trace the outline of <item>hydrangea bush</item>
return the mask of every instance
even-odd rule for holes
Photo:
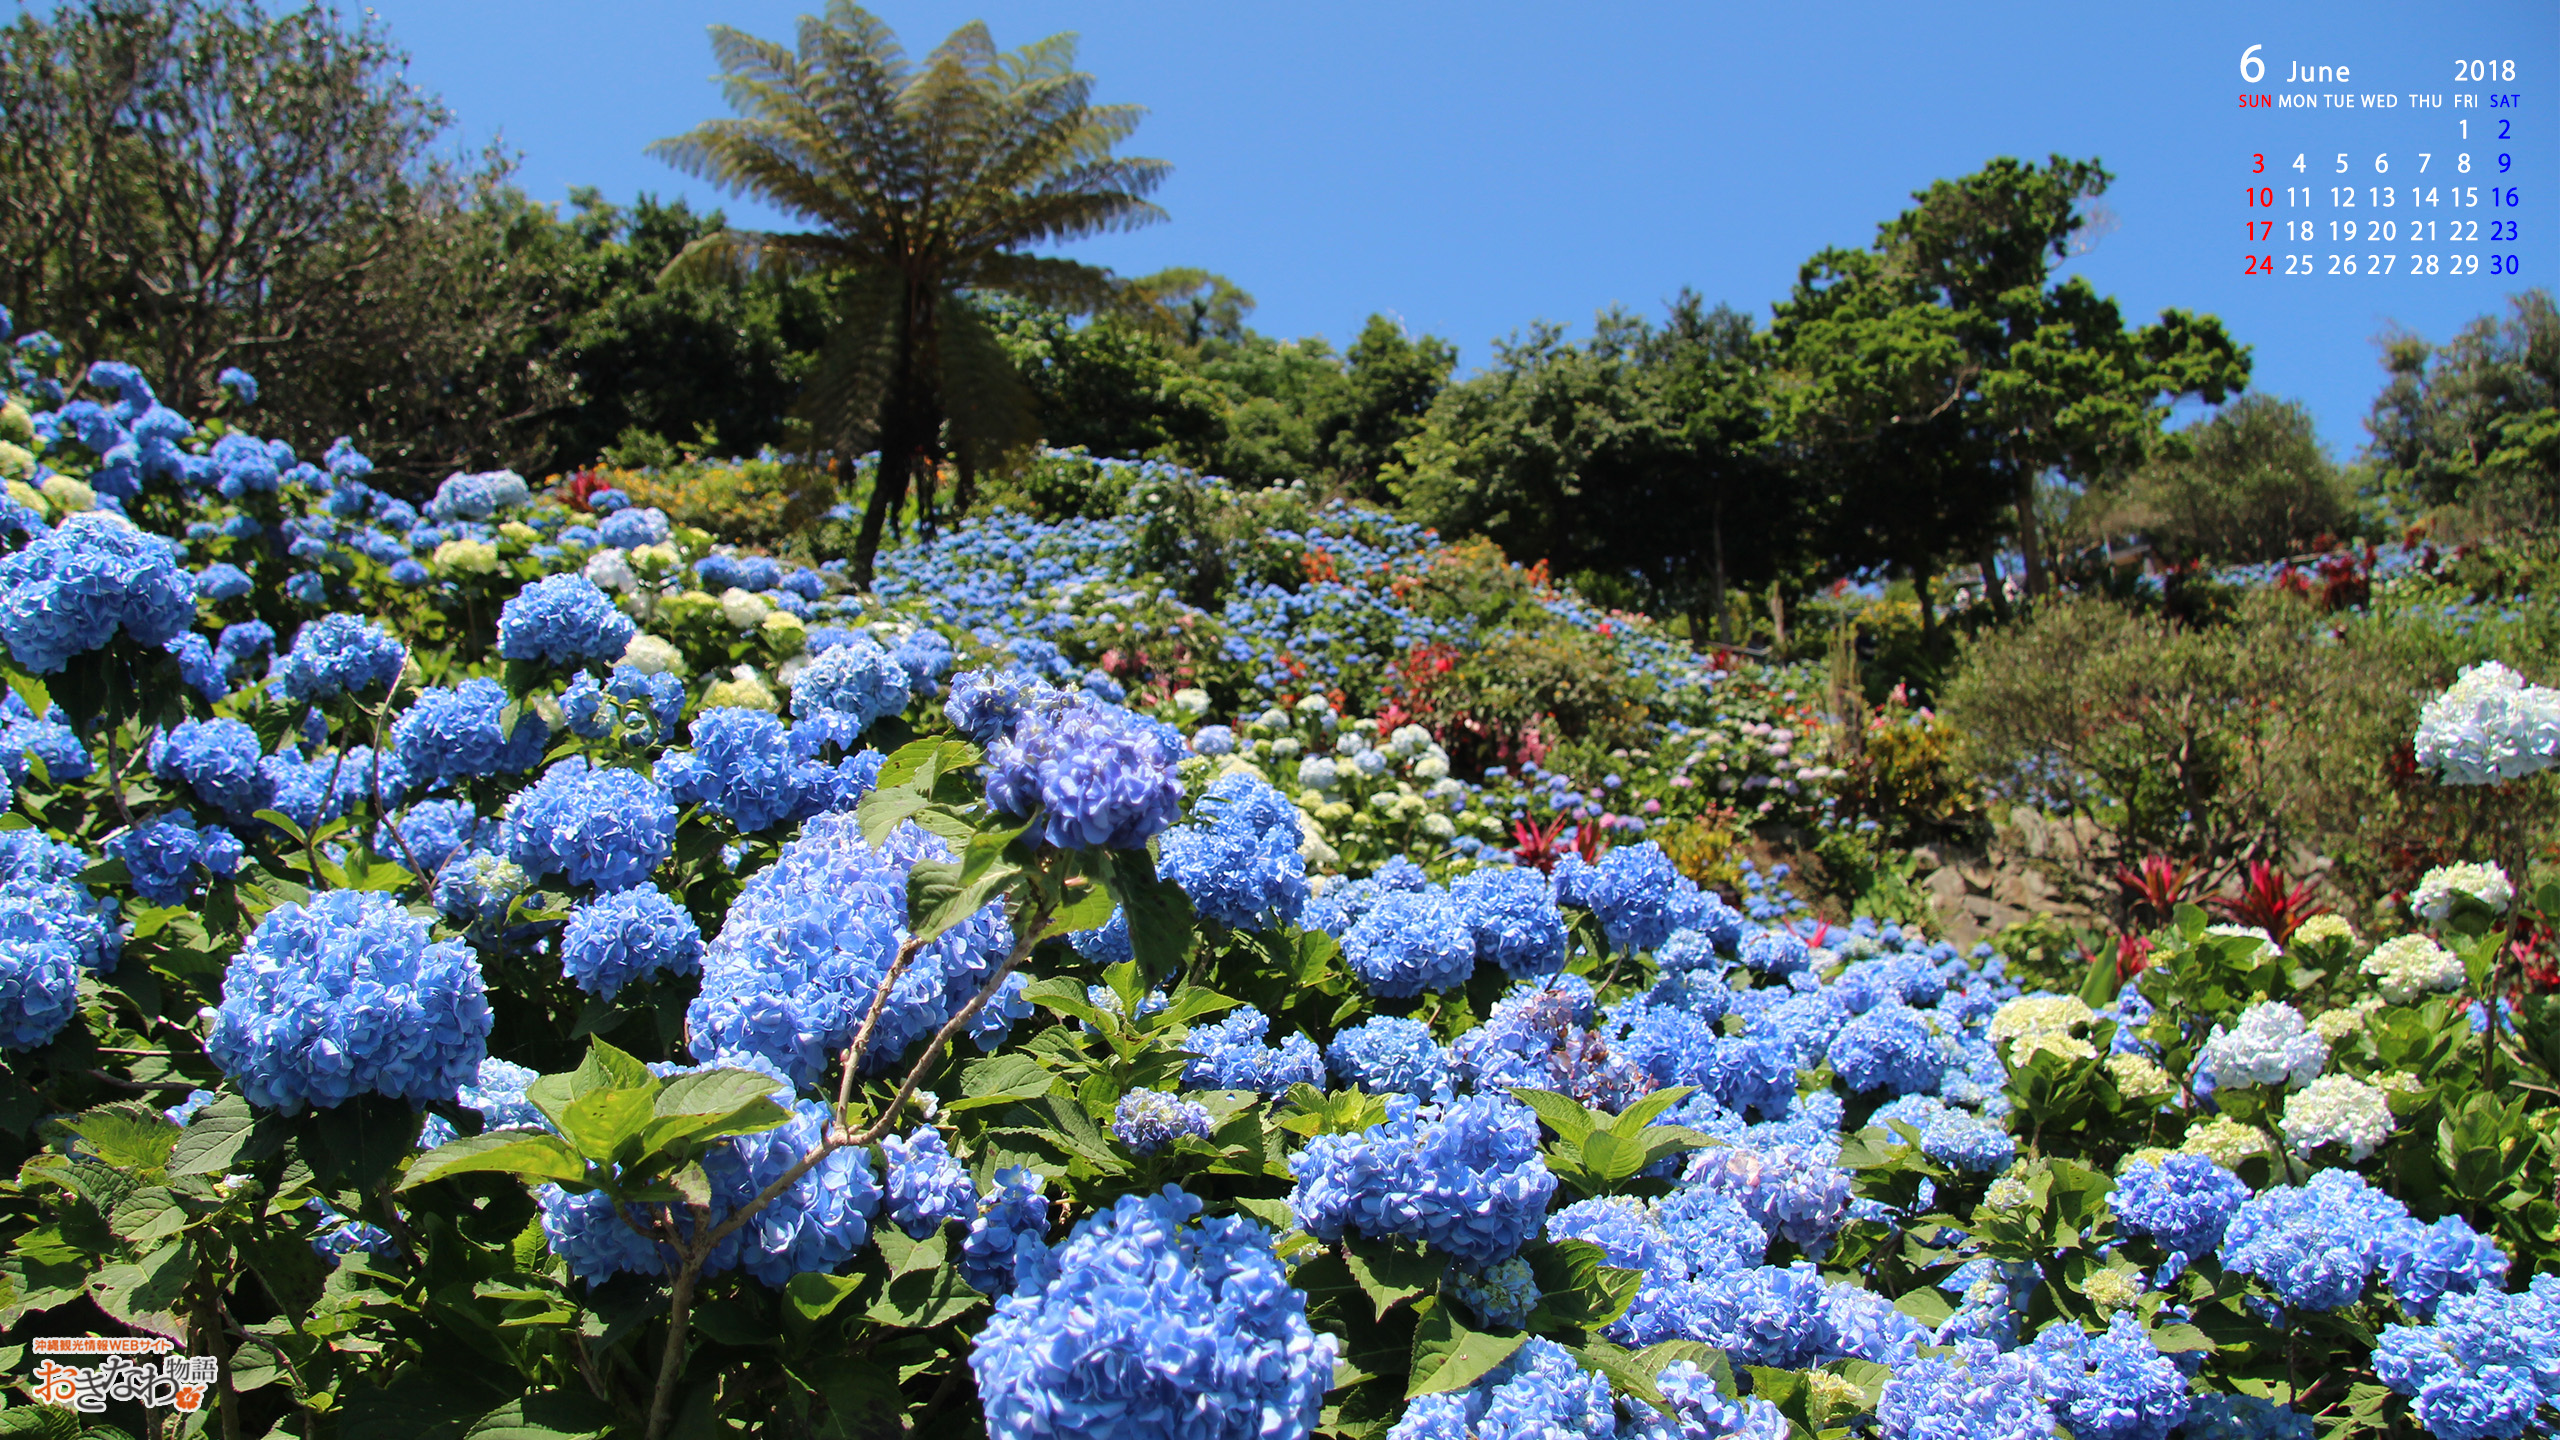
[[[1660,633],[1506,570],[1534,623],[1593,634],[1655,711],[1571,775],[1547,741],[1441,707],[1414,658],[1504,642],[1501,625],[1428,599],[1466,555],[1356,507],[1315,509],[1256,540],[1267,566],[1219,612],[1188,607],[1146,569],[1149,468],[1131,467],[1134,517],[1052,524],[1005,512],[882,559],[879,587],[727,546],[615,491],[552,496],[506,471],[459,475],[402,499],[343,441],[313,460],[243,428],[257,383],[227,376],[225,421],[191,422],[126,366],[93,365],[78,390],[37,336],[10,348],[8,427],[31,467],[0,508],[0,751],[13,818],[0,829],[0,1323],[12,1336],[115,1326],[222,1359],[209,1420],[227,1434],[1306,1436],[1856,1437],[2527,1436],[2560,1425],[2560,1025],[2512,943],[2560,911],[2554,888],[2455,854],[2400,900],[2388,935],[2308,924],[2279,942],[2179,907],[2134,976],[2106,955],[2056,989],[1902,922],[1816,919],[1787,881],[1704,844],[1754,819],[1823,824],[1835,795],[1804,675],[1714,670]],[[2549,692],[2475,671],[2417,722],[2420,762],[2450,784],[2547,784]]]

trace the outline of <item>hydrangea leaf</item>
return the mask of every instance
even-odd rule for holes
[[[184,1132],[157,1113],[128,1105],[102,1107],[85,1112],[71,1122],[69,1127],[83,1139],[84,1147],[108,1165],[128,1171],[143,1172],[159,1170]]]
[[[166,1168],[171,1175],[210,1175],[232,1170],[237,1164],[256,1162],[275,1152],[286,1136],[282,1120],[258,1114],[245,1098],[227,1091],[194,1117],[171,1149]]]
[[[1464,1389],[1505,1361],[1530,1338],[1526,1332],[1498,1335],[1471,1329],[1457,1318],[1449,1306],[1435,1302],[1421,1318],[1414,1336],[1411,1365],[1406,1391],[1407,1397]]]
[[[1640,1290],[1644,1272],[1611,1266],[1603,1248],[1585,1241],[1565,1240],[1532,1247],[1524,1253],[1539,1284],[1541,1299],[1530,1320],[1530,1328],[1541,1330],[1560,1328],[1598,1330],[1623,1315]]]
[[[1392,1309],[1436,1287],[1446,1264],[1420,1251],[1392,1245],[1374,1244],[1345,1246],[1344,1258],[1353,1280],[1374,1306],[1377,1317],[1382,1319]]]
[[[612,1431],[616,1422],[612,1410],[590,1396],[572,1391],[543,1391],[513,1399],[484,1414],[465,1431],[463,1440],[600,1440]]]
[[[585,1162],[557,1136],[524,1131],[505,1131],[453,1140],[413,1162],[397,1189],[410,1190],[433,1180],[468,1172],[497,1172],[514,1174],[535,1181],[546,1181],[583,1187],[587,1174]]]
[[[1109,883],[1128,919],[1131,948],[1137,964],[1151,979],[1178,975],[1190,962],[1196,937],[1193,904],[1179,887],[1156,875],[1152,860],[1143,849],[1116,852]]]

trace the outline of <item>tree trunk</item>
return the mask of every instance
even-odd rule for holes
[[[1721,515],[1721,495],[1720,490],[1711,506],[1711,563],[1710,594],[1715,620],[1716,639],[1727,644],[1732,643],[1731,623],[1727,598],[1727,572],[1722,538]]]
[[[913,467],[939,437],[940,424],[934,327],[937,319],[931,287],[909,283],[900,322],[895,363],[879,431],[879,465],[857,539],[851,578],[856,589],[868,592],[874,579],[876,556],[884,526],[901,511]]]
[[[2024,564],[2024,592],[2027,599],[2032,600],[2043,593],[2048,579],[2038,518],[2036,512],[2037,474],[2022,468],[2017,477],[2014,503],[2017,511],[2017,532]]]
[[[1981,572],[1986,598],[1992,609],[1996,621],[2004,625],[2010,620],[2010,611],[2003,582],[1999,574],[1996,548],[1990,541],[1984,541],[1979,548],[1977,559]]]
[[[1928,566],[1914,566],[1914,585],[1920,612],[1924,648],[1933,647],[1936,634],[1936,619],[1931,584],[1931,573]]]

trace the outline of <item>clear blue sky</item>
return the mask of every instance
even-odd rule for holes
[[[2256,389],[2306,400],[2341,458],[2363,445],[2362,419],[2381,377],[2371,340],[2396,324],[2439,339],[2519,286],[2560,281],[2560,8],[2545,0],[2378,3],[1727,3],[1532,5],[1489,3],[1121,3],[1117,0],[884,0],[875,10],[919,56],[960,23],[983,18],[1005,48],[1071,29],[1102,100],[1150,108],[1130,152],[1171,160],[1164,224],[1075,246],[1073,254],[1133,274],[1181,263],[1223,272],[1257,296],[1259,329],[1345,341],[1376,310],[1458,343],[1465,367],[1486,362],[1493,340],[1539,318],[1583,328],[1613,302],[1652,312],[1684,285],[1765,318],[1806,257],[1825,245],[1866,243],[1914,190],[2003,154],[2098,156],[2118,175],[2093,247],[2073,264],[2138,320],[2170,305],[2218,313],[2256,354]],[[724,110],[704,33],[716,21],[780,39],[823,0],[375,0],[423,86],[444,96],[471,146],[498,136],[522,154],[521,182],[549,201],[584,183],[622,200],[644,190],[727,206],[734,224],[773,224],[776,217],[720,196],[641,153],[646,144]],[[2349,246],[2324,239],[2333,183],[2409,182],[2423,148],[2433,181],[2467,150],[2483,183],[2497,153],[2509,153],[2522,211],[2396,208],[2398,218],[2521,218],[2515,244]],[[2251,249],[2277,256],[2388,249],[2482,254],[2479,277],[2246,278],[2240,260]],[[2292,62],[2350,66],[2348,91],[2400,93],[2393,111],[2243,111],[2241,91],[2276,93]],[[2269,184],[2316,186],[2321,205],[2273,215],[2321,219],[2321,242],[2247,244],[2242,179],[2257,151],[2268,153]],[[2514,111],[2413,110],[2408,92],[2519,94]],[[2454,85],[2456,59],[2514,60],[2513,83]],[[2271,66],[2264,83],[2244,85],[2239,62],[2251,44]],[[2521,281],[2488,276],[2487,254],[2518,255]],[[2352,153],[2353,177],[2333,174],[2339,150]]]

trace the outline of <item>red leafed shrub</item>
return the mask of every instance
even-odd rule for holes
[[[2234,922],[2263,928],[2280,945],[2305,921],[2329,908],[2316,902],[2309,884],[2292,884],[2280,869],[2264,861],[2250,861],[2237,894],[2208,898],[2206,905]]]

